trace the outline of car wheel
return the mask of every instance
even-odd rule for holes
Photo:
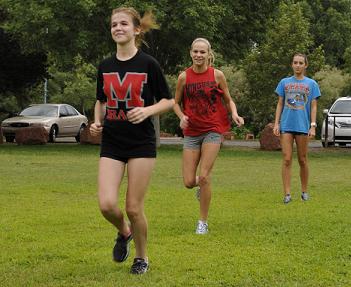
[[[12,142],[10,143],[14,142],[15,136],[5,136],[6,142]]]
[[[84,130],[85,126],[86,125],[81,125],[80,129],[79,129],[78,133],[75,137],[76,141],[79,142],[80,142],[80,135],[83,130]]]
[[[49,137],[49,142],[50,142],[54,143],[56,140],[58,129],[56,125],[53,125],[50,130]]]
[[[328,147],[334,146],[334,143],[332,142],[328,142]],[[325,142],[322,142],[322,146],[325,147],[326,146]]]

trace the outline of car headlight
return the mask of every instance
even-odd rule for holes
[[[6,122],[2,122],[1,125],[1,127],[9,127],[10,125],[10,124]]]
[[[30,123],[29,126],[36,127],[40,127],[44,125],[41,123]]]
[[[42,122],[42,126],[47,127],[47,128],[51,127],[52,124],[48,122],[44,122],[43,124]]]

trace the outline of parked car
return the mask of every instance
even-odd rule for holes
[[[81,114],[73,107],[67,104],[39,104],[37,105],[32,105],[23,110],[18,116],[6,119],[1,124],[2,132],[5,137],[7,142],[14,142],[16,132],[19,128],[28,127],[44,127],[48,133],[50,142],[55,142],[56,138],[61,137],[75,137],[76,141],[80,142],[80,131],[87,125],[88,121],[87,117]]]
[[[329,109],[322,110],[325,115],[328,123],[328,146],[334,145],[334,142],[340,146],[344,146],[348,143],[351,143],[351,96],[338,98]],[[322,145],[326,147],[326,138],[325,134],[326,130],[326,122],[324,119],[321,131],[321,137]],[[334,132],[334,127],[335,129],[335,135]]]

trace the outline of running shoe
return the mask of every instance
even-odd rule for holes
[[[148,263],[145,259],[141,258],[135,258],[131,267],[130,273],[133,274],[142,274],[146,273],[149,268],[149,264]]]
[[[201,234],[203,235],[208,233],[208,225],[207,223],[200,220],[199,219],[196,230],[196,234]]]
[[[284,198],[283,200],[284,204],[289,204],[287,203],[291,202],[292,198],[291,200],[291,195],[289,194],[287,194]]]
[[[307,192],[302,192],[301,194],[301,198],[304,202],[305,201],[309,200],[309,196]]]
[[[126,238],[121,234],[119,232],[116,241],[116,243],[113,249],[113,257],[114,261],[118,262],[122,262],[126,260],[128,258],[129,254],[130,246],[130,242],[132,239],[132,233]]]

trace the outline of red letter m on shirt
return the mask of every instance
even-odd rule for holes
[[[104,85],[104,92],[107,97],[107,106],[111,108],[119,108],[118,105],[119,102],[125,102],[126,109],[130,109],[136,107],[144,107],[144,101],[141,96],[143,91],[143,87],[145,83],[147,83],[147,73],[133,73],[127,72],[121,81],[119,73],[103,73]]]

